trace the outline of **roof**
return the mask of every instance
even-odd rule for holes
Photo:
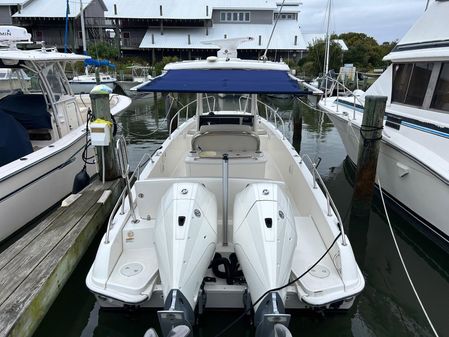
[[[208,36],[205,28],[164,28],[164,35],[160,35],[160,28],[152,28],[148,29],[139,47],[141,48],[178,49],[218,49],[218,47],[202,44],[203,41],[224,39],[224,37],[229,38],[241,37],[243,34],[251,36],[255,40],[240,45],[239,50],[261,50],[265,49],[274,25],[262,24],[216,24],[208,29]],[[305,50],[307,47],[297,22],[295,21],[285,20],[278,23],[269,47],[270,50]],[[259,36],[261,36],[261,42],[259,46]],[[295,46],[295,35],[297,39]],[[189,34],[190,36],[190,45],[189,42]]]
[[[66,18],[66,1],[62,0],[31,0],[28,4],[21,9],[21,11],[14,14],[13,17],[38,17],[61,18]],[[69,0],[69,7],[70,11],[69,16],[70,18],[77,17],[80,15],[80,4],[78,0]],[[94,0],[83,0],[83,8],[85,8],[91,4]],[[105,4],[103,0],[97,0],[104,8],[106,10]]]
[[[52,50],[47,50],[37,49],[35,50],[0,50],[0,58],[6,65],[10,61],[36,61],[40,62],[49,61],[70,61],[74,62],[79,61],[83,61],[91,57],[88,56],[70,53],[60,53],[56,51]]]
[[[433,42],[448,41],[449,43],[449,27],[447,20],[449,13],[449,2],[445,1],[435,1],[430,5],[428,9],[415,23],[400,41],[395,49],[397,50],[407,45],[413,45]]]
[[[277,70],[269,70],[229,69],[182,69],[178,70],[169,70],[164,74],[141,86],[136,90],[146,92],[159,92],[204,93],[248,93],[301,94],[308,94],[300,86],[297,80],[289,76],[289,72]]]
[[[162,0],[158,2],[150,2],[147,0],[104,0],[108,9],[104,16],[111,18],[151,19],[211,19],[213,9],[242,9],[273,10],[277,7],[274,0],[201,0],[188,1],[172,0]],[[118,12],[115,16],[114,8],[115,4]],[[160,15],[160,7],[162,4],[162,15]]]
[[[333,39],[332,42],[336,43],[341,49],[343,51],[347,51],[349,50],[345,42],[343,41],[345,40],[339,39]]]

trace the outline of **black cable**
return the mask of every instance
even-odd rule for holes
[[[84,163],[84,169],[89,163],[89,165],[93,165],[96,163],[94,162],[89,161],[92,160],[95,156],[88,157],[88,149],[91,144],[91,141],[88,136],[89,136],[88,128],[89,122],[92,116],[92,110],[89,108],[87,112],[86,120],[85,139],[85,145],[82,154],[82,159]]]
[[[379,137],[374,138],[370,138],[366,137],[365,133],[370,132],[374,132],[383,130],[383,126],[380,127],[365,125],[362,124],[360,128],[360,134],[365,144],[369,142],[374,142],[378,141],[382,139],[382,132]]]
[[[310,267],[302,274],[298,277],[284,285],[280,287],[271,289],[267,291],[258,298],[251,306],[251,307],[246,310],[238,317],[227,326],[214,337],[219,337],[221,336],[230,329],[254,308],[258,303],[264,299],[266,295],[272,292],[278,291],[291,285],[295,283],[303,277],[313,269],[329,252],[333,247],[337,241],[341,237],[341,233],[339,233],[330,246],[322,256]]]

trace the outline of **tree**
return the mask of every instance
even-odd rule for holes
[[[166,56],[162,58],[162,60],[154,64],[154,69],[155,75],[159,75],[163,72],[162,71],[166,64],[178,61],[178,59],[176,56],[170,57],[172,56]]]
[[[94,58],[101,59],[106,59],[110,60],[117,59],[119,56],[119,52],[118,48],[111,44],[107,42],[96,42],[98,43],[93,43],[89,44],[88,49],[88,54]]]
[[[396,41],[392,42],[385,42],[379,46],[378,42],[374,38],[363,33],[357,33],[351,32],[349,33],[340,34],[339,38],[345,41],[349,49],[344,56],[344,62],[353,64],[358,68],[362,70],[370,70],[376,67],[385,67],[386,63],[381,59],[390,52],[397,43]]]
[[[320,40],[316,40],[314,44],[309,46],[308,55],[300,61],[300,65],[302,69],[306,76],[315,76],[321,73],[325,70],[323,69],[325,56],[325,41],[321,39]],[[336,42],[331,41],[330,45],[329,60],[329,70],[333,69],[337,72],[339,71],[341,64],[343,52],[340,46]],[[330,38],[337,37],[334,36]]]

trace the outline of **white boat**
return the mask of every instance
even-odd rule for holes
[[[137,89],[146,92],[184,92],[197,93],[197,99],[177,112],[173,120],[179,118],[179,127],[173,131],[169,128],[169,136],[153,157],[145,156],[141,162],[148,161],[143,170],[137,169],[134,175],[137,180],[130,190],[125,190],[110,217],[107,230],[99,246],[95,260],[86,278],[86,285],[96,296],[101,306],[114,308],[145,307],[158,309],[159,321],[164,337],[178,333],[177,328],[190,334],[198,312],[210,309],[254,309],[257,336],[273,336],[274,330],[287,334],[290,317],[284,309],[314,308],[348,309],[364,287],[364,279],[355,260],[349,240],[345,235],[341,220],[328,193],[320,189],[316,170],[312,173],[290,143],[271,121],[259,115],[258,104],[278,123],[283,123],[275,110],[258,101],[257,94],[271,92],[278,94],[305,94],[285,63],[240,60],[228,50],[225,58],[210,57],[206,60],[175,63],[165,66],[166,72]],[[205,93],[245,94],[239,111],[218,111]],[[194,103],[198,107],[194,118],[181,119]],[[124,140],[118,140],[119,157],[124,158]],[[126,161],[121,160],[121,167],[126,168]],[[126,169],[121,173],[127,177]]]
[[[0,99],[0,242],[62,199],[71,192],[75,176],[84,166],[82,155],[86,145],[86,126],[87,112],[90,106],[89,96],[74,96],[64,72],[65,65],[86,60],[86,56],[60,53],[53,49],[18,50],[15,44],[30,43],[30,36],[25,29],[18,27],[0,27],[0,44],[4,47],[0,51],[1,66],[16,67],[27,71],[38,79],[41,91],[32,91],[26,84],[21,87],[23,91],[13,93]],[[111,99],[111,112],[117,114],[132,103],[128,97],[114,95]],[[95,165],[87,165],[87,173],[92,174],[96,172]],[[94,151],[89,147],[90,156]]]
[[[384,191],[391,199],[423,224],[421,228],[436,235],[437,241],[447,245],[449,241],[449,223],[446,209],[449,195],[449,27],[444,21],[449,13],[449,2],[433,1],[427,10],[385,59],[392,62],[388,68],[364,94],[359,91],[350,97],[328,97],[321,100],[319,106],[325,111],[336,127],[342,139],[349,157],[353,163],[357,163],[360,132],[366,95],[379,95],[388,97],[377,171]],[[342,85],[337,84],[341,91]]]
[[[127,96],[132,97],[143,95],[145,93],[140,93],[132,89],[133,88],[145,82],[153,80],[153,78],[149,73],[152,67],[146,66],[142,66],[134,65],[127,68],[131,70],[131,75],[132,81],[117,81],[117,85],[122,89]]]
[[[74,94],[87,94],[97,85],[95,73],[86,73],[86,74],[73,77],[73,79],[69,81],[70,85],[72,89]],[[100,83],[107,86],[112,89],[114,89],[116,84],[117,80],[116,78],[108,74],[100,73],[99,75]]]
[[[25,73],[23,69],[17,68],[0,68],[0,97],[3,97],[7,95],[16,90],[28,90],[31,86],[31,78]]]

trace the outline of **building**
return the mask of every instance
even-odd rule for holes
[[[81,15],[81,7],[82,5],[87,29],[87,40],[92,42],[107,39],[106,29],[113,24],[105,18],[106,6],[103,0],[72,0],[68,1],[64,0],[29,0],[22,2],[12,16],[12,20],[14,24],[24,27],[32,34],[34,41],[45,41],[46,46],[55,46],[59,49],[64,48],[67,2],[69,11],[68,15],[69,21],[68,28],[69,32],[68,37],[68,45],[70,50],[78,52],[82,52]]]
[[[216,53],[217,47],[201,43],[205,41],[250,36],[253,40],[240,46],[239,55],[246,58],[260,57],[268,46],[268,58],[277,60],[281,59],[300,58],[307,47],[299,26],[300,0],[286,0],[283,6],[281,0],[161,0],[157,1],[147,0],[69,0],[69,36],[68,43],[71,51],[81,52],[82,44],[80,10],[82,5],[88,34],[87,39],[91,42],[111,40],[111,31],[115,31],[116,41],[123,55],[143,56],[155,61],[167,55],[176,56],[182,59],[203,58]],[[64,47],[67,0],[0,0],[0,13],[15,24],[27,28],[35,41],[45,41],[47,46]]]
[[[253,41],[241,45],[239,52],[242,57],[254,58],[262,55],[267,45],[275,23],[279,19],[270,43],[268,57],[272,59],[287,58],[299,58],[301,54],[307,47],[300,30],[298,18],[300,10],[300,2],[296,0],[286,0],[280,14],[282,0],[268,0],[264,1],[254,0],[197,0],[193,1],[161,0],[157,2],[144,0],[105,0],[108,10],[105,15],[108,18],[118,23],[121,33],[121,47],[123,54],[147,54],[152,60],[159,59],[166,55],[174,55],[183,59],[202,58],[215,53],[217,48],[201,43],[205,41],[248,36],[254,37]]]
[[[0,0],[0,25],[11,25],[13,24],[12,15],[19,11],[20,8],[30,1],[31,0]]]

